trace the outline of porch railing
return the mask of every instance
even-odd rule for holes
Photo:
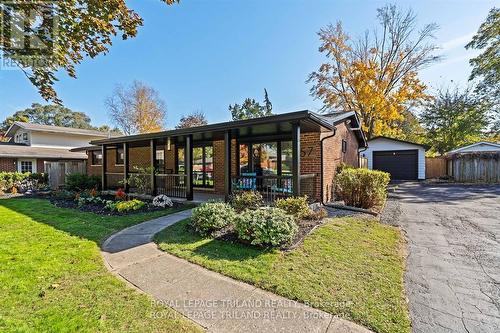
[[[259,191],[263,196],[265,201],[271,202],[281,198],[290,197],[294,195],[293,186],[293,179],[291,175],[286,175],[282,176],[274,175],[258,176],[250,174],[243,174],[238,176],[233,176],[231,182],[232,188],[232,192],[245,191]],[[307,195],[312,199],[316,197],[316,178],[317,180],[316,174],[300,175],[301,189],[301,195]]]
[[[187,175],[183,174],[158,174],[154,177],[156,177],[156,190],[157,194],[162,194],[166,195],[170,197],[183,198],[187,198],[187,189],[186,187]]]
[[[124,174],[123,173],[113,172],[106,172],[106,179],[107,189],[114,190],[118,189],[119,188],[123,188],[124,186],[123,182],[124,178]]]

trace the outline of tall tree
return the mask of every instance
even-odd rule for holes
[[[471,87],[461,91],[457,86],[453,88],[439,89],[433,101],[428,103],[420,117],[423,124],[427,131],[428,141],[432,146],[434,151],[441,154],[461,146],[472,143],[477,142],[481,137],[488,124],[488,119],[487,115],[488,109],[486,105],[473,93]]]
[[[268,116],[272,115],[272,104],[270,100],[266,89],[264,89],[264,104],[263,106],[258,102],[254,99],[248,98],[247,97],[241,105],[235,103],[234,105],[229,105],[229,110],[231,113],[233,120],[240,120],[256,118],[261,117]]]
[[[42,105],[37,103],[33,103],[30,108],[29,108],[15,112],[12,116],[7,117],[1,125],[4,131],[10,127],[14,121],[28,122],[38,124],[87,129],[95,129],[91,124],[91,120],[85,113],[73,111],[66,107],[52,104],[46,105]]]
[[[489,13],[484,23],[482,23],[478,31],[473,37],[472,41],[466,45],[466,49],[471,49],[484,50],[480,55],[470,60],[470,63],[473,69],[469,79],[479,81],[475,90],[483,99],[489,103],[490,112],[492,121],[491,122],[487,138],[491,140],[496,140],[500,139],[500,8],[492,8]]]
[[[484,94],[493,94],[497,104],[500,97],[500,7],[491,9],[485,22],[482,23],[478,31],[473,37],[472,41],[466,45],[466,49],[473,49],[484,50],[480,55],[470,60],[470,63],[473,68],[470,76],[470,80],[481,79],[476,89]]]
[[[182,116],[178,125],[176,125],[176,129],[187,128],[195,127],[200,126],[207,125],[209,121],[207,121],[204,113],[200,111],[196,111],[186,116]]]
[[[126,135],[141,133],[157,132],[163,129],[166,116],[166,107],[164,102],[159,96],[158,92],[152,88],[139,81],[135,81],[128,87],[116,86],[112,95],[105,100],[111,119],[116,126]]]
[[[430,98],[426,93],[426,86],[418,79],[418,71],[440,58],[433,54],[438,47],[429,42],[438,28],[436,24],[427,24],[417,31],[416,15],[410,10],[401,12],[395,5],[388,5],[378,9],[379,30],[372,33],[366,32],[363,38],[353,40],[343,29],[341,22],[322,28],[318,34],[322,43],[318,51],[325,54],[329,61],[321,65],[317,71],[310,74],[308,81],[314,83],[310,93],[315,97],[322,100],[324,105],[323,110],[335,109],[339,108],[346,111],[356,111],[360,116],[363,128],[369,138],[379,135],[398,136],[402,133],[398,125],[413,107],[420,105]]]
[[[94,58],[100,54],[106,54],[113,41],[113,37],[120,35],[123,40],[136,36],[138,29],[143,23],[142,18],[134,11],[127,7],[125,0],[101,1],[89,0],[79,1],[3,1],[0,5],[0,16],[4,25],[0,32],[0,51],[5,58],[10,60],[19,67],[32,84],[36,87],[43,98],[61,104],[53,85],[56,80],[56,72],[63,70],[71,77],[76,78],[76,67],[86,57]],[[30,49],[22,48],[11,45],[15,36],[20,36],[14,43],[30,40]],[[160,0],[170,5],[180,0]]]

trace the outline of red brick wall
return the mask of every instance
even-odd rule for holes
[[[319,177],[321,172],[321,163],[320,140],[320,132],[313,132],[311,133],[302,133],[300,147],[301,152],[300,167],[300,174],[305,175],[312,174],[316,175],[316,179],[305,179],[301,181],[301,193],[309,196],[310,197],[315,197],[316,201],[320,199],[321,189],[321,182]]]
[[[359,160],[358,159],[358,142],[354,133],[348,129],[344,123],[336,126],[337,130],[334,137],[328,138],[323,141],[323,186],[324,200],[326,202],[332,198],[332,192],[333,182],[337,166],[343,163],[356,167],[358,167]],[[347,141],[347,150],[344,154],[342,150],[342,140]],[[332,134],[331,132],[327,133],[323,133],[322,138],[326,137]]]
[[[17,171],[16,166],[16,159],[14,158],[9,158],[1,157],[0,160],[0,172],[13,172]]]
[[[316,174],[317,176],[314,182],[316,197],[319,201],[322,191],[326,201],[329,200],[336,168],[341,162],[358,167],[358,143],[354,133],[347,128],[344,124],[339,124],[335,136],[324,140],[323,145],[323,189],[321,189],[320,172],[321,174],[321,145],[320,140],[332,134],[332,132],[301,133],[301,174]],[[213,142],[214,164],[214,192],[220,194],[224,194],[224,180],[225,176],[224,163],[224,140],[218,140]],[[134,165],[148,167],[150,163],[150,146],[144,147],[131,147],[129,150],[129,159],[130,171]],[[116,149],[109,149],[107,152],[108,165],[107,170],[111,172],[123,172],[123,166],[115,166],[116,156]],[[165,157],[166,169],[170,169],[175,173],[175,146],[173,143],[169,152],[165,147]],[[233,176],[237,174],[236,140],[233,138],[231,148],[231,170]],[[88,174],[101,175],[101,166],[91,166],[91,158],[89,158],[88,164]],[[312,186],[308,181],[302,181],[302,189],[312,190]],[[346,140],[347,144],[347,149],[346,153],[342,153],[342,140]]]

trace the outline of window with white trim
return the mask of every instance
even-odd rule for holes
[[[20,161],[20,172],[24,173],[29,172],[29,173],[33,173],[33,161]]]

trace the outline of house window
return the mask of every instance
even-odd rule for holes
[[[124,152],[123,148],[117,148],[116,151],[116,165],[123,165],[124,163]]]
[[[156,168],[159,173],[165,173],[165,157],[164,150],[156,150],[156,154],[155,152],[156,158],[155,162],[156,164]]]
[[[23,140],[26,141],[28,140],[28,133],[23,133]]]
[[[204,145],[204,146],[193,147],[193,186],[198,187],[213,187],[213,149],[212,145]]]
[[[347,142],[346,140],[342,140],[342,153],[346,153],[347,151]]]
[[[93,150],[95,151],[92,151],[92,165],[102,165],[102,152],[97,150]]]
[[[193,148],[193,187],[200,187],[209,188],[214,186],[213,173],[213,145],[204,145],[202,146],[197,146]],[[181,174],[185,173],[185,152],[184,148],[177,148],[177,173]]]
[[[253,173],[258,176],[283,175],[287,176],[292,174],[292,141],[276,141],[274,142],[266,142],[242,144],[239,145],[239,169],[240,173]]]
[[[33,161],[21,161],[20,164],[20,172],[24,173],[29,172],[29,173],[33,173]]]

